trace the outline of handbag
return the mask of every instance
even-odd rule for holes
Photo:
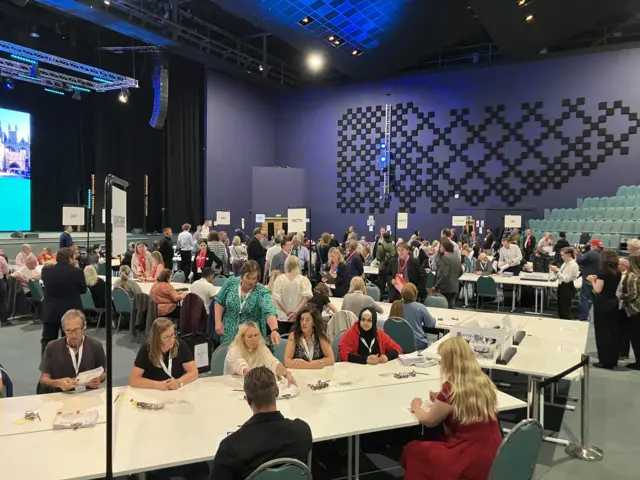
[[[180,337],[189,347],[198,368],[199,374],[206,373],[211,371],[211,358],[214,348],[214,340],[208,335],[199,331],[198,333],[192,333],[184,335]]]

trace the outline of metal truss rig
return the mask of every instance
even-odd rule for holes
[[[23,62],[0,58],[0,75],[14,78],[19,80],[42,85],[49,88],[62,89],[66,87],[75,86],[99,92],[103,92],[128,88],[138,88],[138,83],[136,79],[120,75],[95,67],[83,64],[0,40],[0,51],[23,58],[39,65],[44,64],[51,64],[59,68],[79,72],[92,78],[90,79],[68,75],[39,67],[39,77],[31,76],[31,64]]]
[[[391,195],[390,188],[390,171],[392,163],[391,146],[391,123],[392,109],[391,104],[385,104],[385,112],[384,143],[384,147],[382,150],[382,154],[386,160],[387,165],[382,169],[383,181],[383,189],[381,198],[385,200],[389,200]]]

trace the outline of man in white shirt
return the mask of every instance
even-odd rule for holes
[[[184,224],[182,227],[182,232],[178,235],[177,244],[178,251],[180,251],[181,261],[181,270],[188,276],[191,271],[191,263],[192,253],[194,249],[194,240],[190,232],[191,224]]]
[[[203,301],[208,316],[210,312],[210,305],[212,300],[216,294],[216,287],[214,287],[212,283],[214,275],[212,267],[205,267],[201,278],[192,284],[189,293],[197,294]]]
[[[302,240],[300,236],[295,236],[293,240],[293,245],[292,254],[298,257],[300,262],[300,266],[301,272],[305,276],[308,271],[309,263],[310,259],[309,250],[302,244]]]
[[[271,262],[274,256],[281,251],[281,245],[283,237],[279,234],[274,238],[275,243],[272,247],[268,248],[266,254],[266,258],[265,271],[270,273],[271,269]]]
[[[509,237],[505,236],[502,242],[502,247],[499,252],[499,258],[498,267],[501,273],[506,272],[511,272],[515,275],[519,275],[522,268],[521,264],[522,260],[522,253],[520,248],[516,244],[512,244]]]
[[[202,231],[203,227],[202,225],[198,225],[196,230],[197,231],[193,233],[192,238],[194,246],[193,249],[194,255],[199,249],[200,242],[202,239]]]
[[[25,293],[29,293],[29,282],[31,279],[38,280],[41,278],[40,273],[37,272],[38,263],[37,259],[33,256],[29,256],[26,260],[26,264],[19,268],[12,276],[21,282],[23,289]]]

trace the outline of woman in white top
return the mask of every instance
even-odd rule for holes
[[[278,317],[279,331],[281,335],[289,332],[294,321],[298,314],[304,307],[308,301],[313,296],[311,283],[308,278],[300,274],[300,264],[297,257],[290,255],[285,262],[285,274],[279,276],[275,281],[272,292],[272,298],[278,312]]]
[[[254,368],[260,366],[264,366],[268,368],[277,375],[287,378],[290,384],[296,384],[295,380],[290,372],[274,356],[266,345],[263,337],[260,332],[256,323],[249,321],[240,325],[236,337],[229,347],[225,361],[223,373],[226,375],[241,375],[246,376],[249,371]]]
[[[233,236],[232,244],[229,248],[229,253],[230,251],[233,272],[235,276],[239,276],[242,269],[242,266],[247,259],[247,254],[246,247],[241,244],[241,240],[239,236]]]
[[[575,259],[575,254],[573,248],[565,247],[560,252],[561,257],[564,262],[561,267],[551,266],[551,270],[555,273],[559,282],[557,297],[559,319],[571,319],[571,305],[576,292],[574,282],[580,275],[579,267]]]
[[[383,308],[371,297],[367,295],[366,286],[362,277],[357,276],[351,279],[349,293],[344,296],[342,303],[341,310],[345,310],[353,312],[357,317],[361,311],[367,308],[372,308],[378,313],[383,313]]]

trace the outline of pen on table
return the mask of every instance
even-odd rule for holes
[[[120,396],[120,394],[118,394],[113,402],[115,404],[119,398]]]
[[[424,375],[428,376],[429,375],[428,373],[420,372],[413,372],[416,374],[420,375]]]

